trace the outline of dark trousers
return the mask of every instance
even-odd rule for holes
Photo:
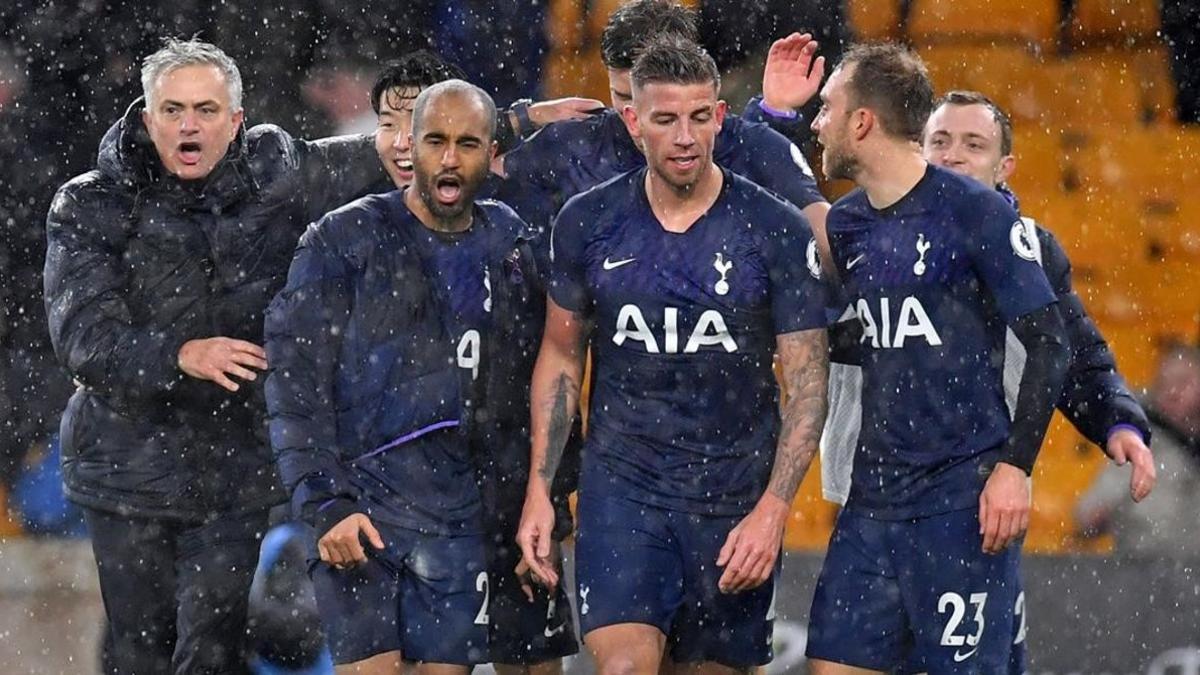
[[[212,674],[250,673],[246,665],[246,621],[248,592],[268,518],[266,510],[240,516],[218,517],[203,523],[132,517],[88,508],[85,516],[99,570],[100,587],[109,624],[104,647],[103,666],[105,675]]]

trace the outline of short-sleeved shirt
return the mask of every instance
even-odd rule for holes
[[[531,185],[557,197],[560,204],[571,197],[623,173],[646,167],[645,156],[635,144],[619,114],[611,109],[582,120],[563,121],[548,125],[520,146],[505,155],[505,173],[519,184]],[[731,114],[726,116],[714,146],[714,161],[720,166],[744,177],[800,208],[825,200],[819,190],[812,172],[799,148],[782,135],[763,124],[750,122]],[[518,205],[518,212],[528,220],[536,216],[524,213]]]
[[[847,507],[881,519],[903,519],[973,507],[1011,425],[1002,384],[1006,325],[1056,300],[1037,259],[1036,233],[996,191],[946,170],[931,166],[910,193],[886,209],[874,209],[861,189],[852,192],[833,206],[827,224],[836,266],[862,327],[862,420]]]
[[[805,252],[812,235],[801,212],[747,180],[724,170],[722,190],[712,207],[683,234],[666,231],[651,209],[644,190],[645,169],[629,172],[571,200],[558,216],[553,233],[550,294],[555,303],[594,321],[591,341],[594,375],[581,490],[596,490],[659,507],[715,515],[747,513],[765,489],[775,454],[779,418],[777,385],[771,368],[777,335],[825,326],[825,287],[807,265]]]

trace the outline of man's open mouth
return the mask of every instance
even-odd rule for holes
[[[179,145],[179,150],[178,154],[182,162],[187,165],[195,165],[200,162],[202,155],[202,149],[200,144],[196,142],[184,142]]]
[[[437,198],[440,203],[450,205],[458,202],[460,198],[462,190],[462,181],[456,176],[448,175],[438,177],[435,181],[435,193]]]

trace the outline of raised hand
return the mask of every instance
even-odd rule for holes
[[[824,76],[825,58],[816,56],[818,44],[810,34],[795,33],[774,42],[769,51],[763,74],[762,90],[764,105],[777,110],[794,110],[808,103],[817,93]]]

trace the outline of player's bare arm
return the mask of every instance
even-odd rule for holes
[[[548,298],[544,336],[531,382],[531,470],[521,522],[517,538],[525,560],[533,574],[548,586],[554,586],[558,580],[552,557],[552,534],[555,518],[550,496],[550,489],[570,433],[572,421],[577,410],[583,377],[586,342],[592,325],[583,315],[564,309]]]
[[[769,579],[780,551],[783,529],[799,486],[818,450],[827,410],[828,342],[826,329],[814,329],[780,335],[777,339],[777,350],[781,366],[786,398],[782,411],[782,424],[777,445],[775,461],[766,492],[753,510],[730,533],[716,563],[726,569],[719,583],[722,592],[733,593],[755,588]]]

